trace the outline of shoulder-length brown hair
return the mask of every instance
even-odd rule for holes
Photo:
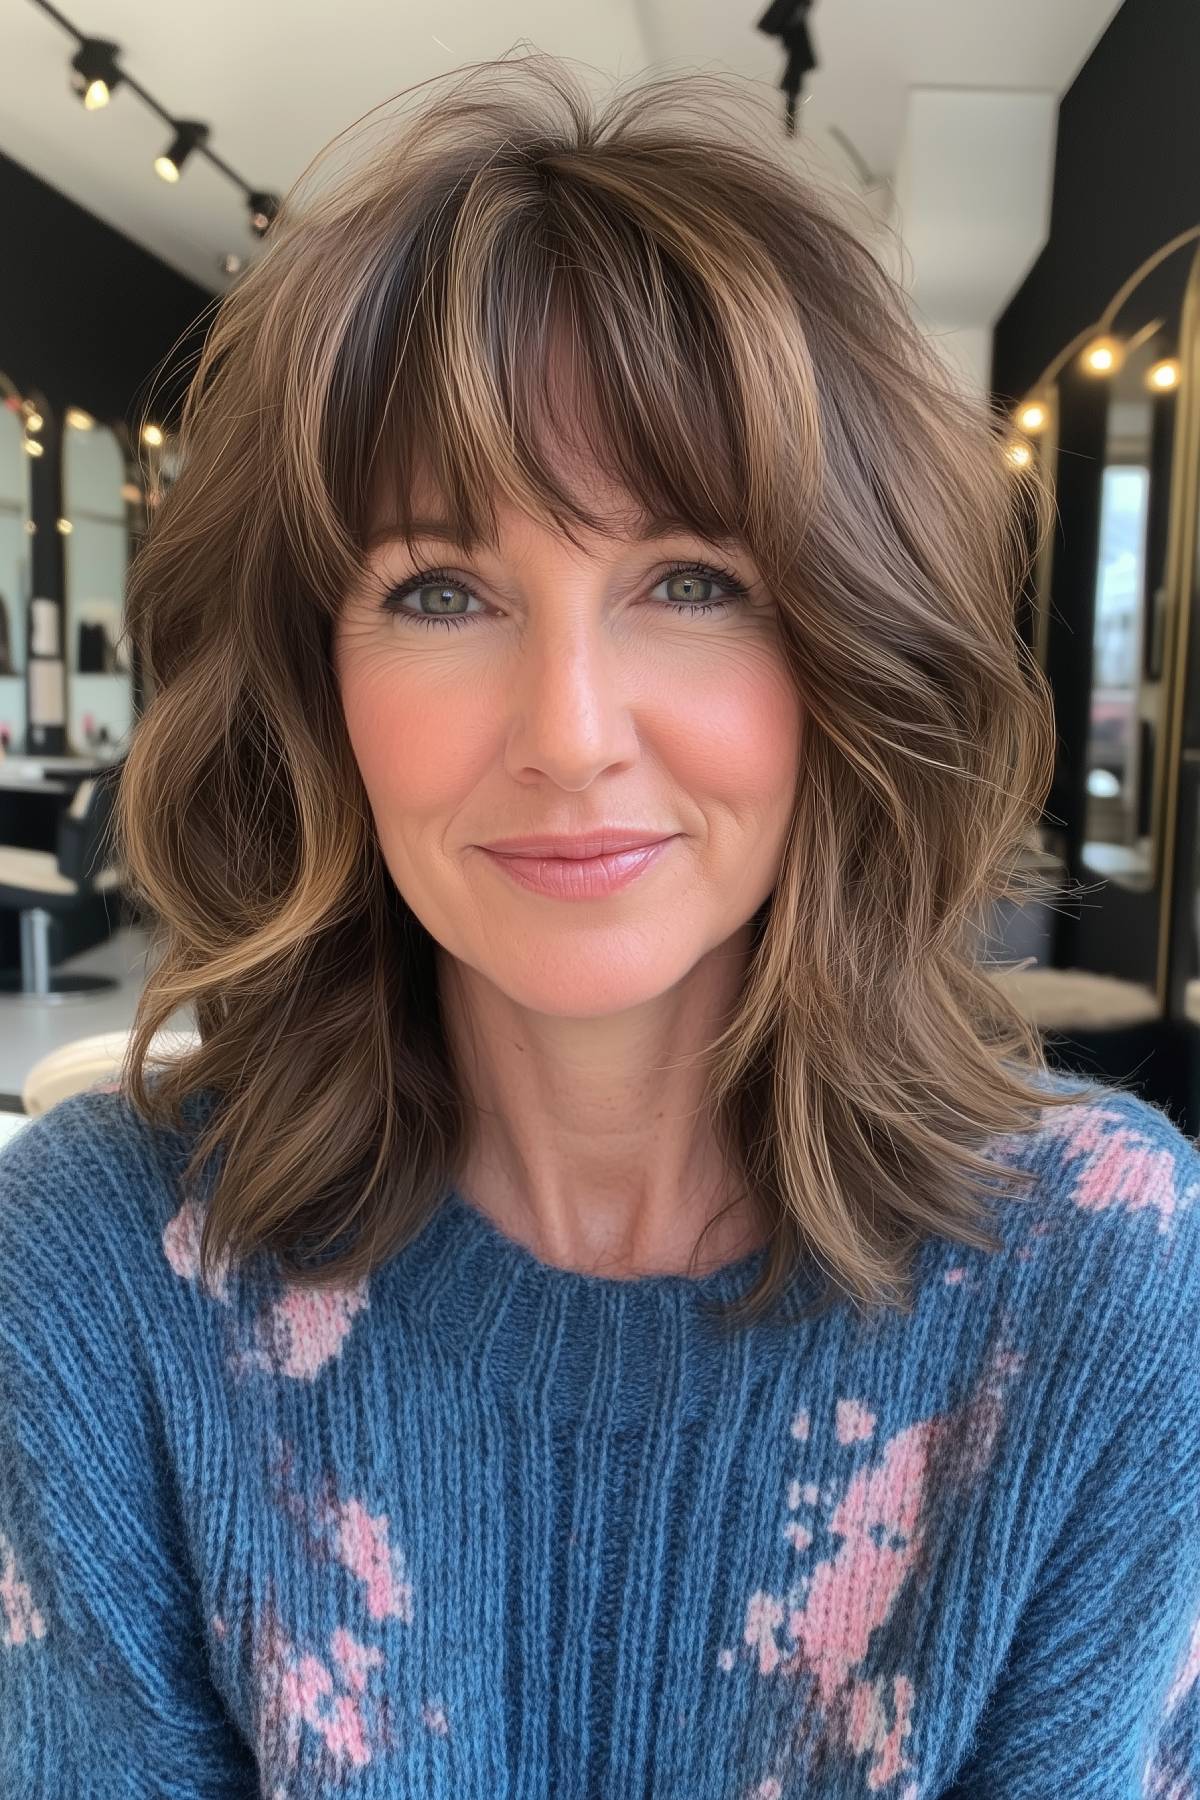
[[[542,455],[538,422],[550,415],[548,332],[565,322],[593,389],[596,455],[646,507],[744,541],[776,598],[783,650],[807,715],[792,823],[775,892],[756,920],[753,954],[736,1015],[709,1050],[711,1108],[730,1160],[774,1222],[761,1276],[727,1316],[760,1317],[807,1256],[827,1276],[823,1297],[911,1306],[910,1253],[929,1233],[992,1249],[984,1203],[998,1176],[986,1140],[1036,1125],[1044,1107],[1077,1098],[1051,1089],[1037,1036],[974,961],[972,926],[1003,891],[1046,797],[1054,745],[1050,694],[1014,628],[1015,600],[1048,517],[1046,492],[1007,461],[1001,420],[965,395],[911,321],[902,292],[832,201],[769,146],[754,88],[711,73],[656,80],[595,102],[568,66],[539,53],[460,70],[370,157],[304,207],[290,194],[257,263],[219,306],[182,409],[178,472],[130,573],[127,616],[153,691],[134,733],[117,800],[115,844],[156,936],[121,1082],[146,1120],[178,1127],[186,1098],[204,1089],[217,1101],[192,1151],[189,1176],[223,1146],[204,1230],[205,1259],[269,1250],[296,1279],[361,1277],[417,1233],[460,1171],[470,1122],[438,1015],[434,942],[400,898],[381,857],[334,682],[330,637],[341,599],[363,572],[370,497],[385,471],[403,519],[416,458],[428,459],[461,530],[490,529],[499,491],[563,530],[598,526]],[[190,1004],[201,1045],[150,1076],[151,1037]]]

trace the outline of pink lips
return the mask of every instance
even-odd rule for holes
[[[499,853],[527,857],[573,858],[580,859],[603,856],[660,842],[676,834],[651,829],[627,828],[614,824],[607,824],[583,833],[505,838],[491,841],[483,847]]]
[[[660,858],[675,838],[663,838],[595,854],[565,854],[562,846],[571,841],[572,848],[589,840],[558,840],[558,854],[539,854],[528,848],[529,840],[522,844],[520,854],[490,846],[483,847],[488,858],[511,879],[528,890],[563,899],[591,899],[613,893],[631,884]],[[550,843],[554,840],[533,840],[537,843]]]

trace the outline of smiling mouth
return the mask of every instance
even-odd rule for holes
[[[483,846],[485,853],[506,876],[526,889],[561,899],[592,899],[616,892],[635,881],[661,859],[675,839],[665,838],[634,847],[589,857],[504,854]]]

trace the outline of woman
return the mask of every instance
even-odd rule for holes
[[[0,1161],[0,1510],[7,1631],[0,1772],[11,1795],[723,1800],[1182,1793],[1196,1774],[1200,1575],[1196,1153],[1164,1115],[1128,1093],[1066,1083],[972,957],[975,925],[1040,813],[1053,738],[1047,692],[1013,632],[1014,599],[1044,503],[1003,457],[1001,426],[957,392],[908,319],[903,297],[838,214],[743,125],[746,92],[711,77],[653,83],[597,106],[563,68],[540,56],[470,70],[421,107],[372,164],[279,218],[262,260],[220,307],[187,400],[179,473],[130,578],[129,619],[153,683],[118,796],[119,854],[159,931],[123,1078],[36,1119]],[[195,1009],[198,1047],[151,1072],[151,1038],[182,1006]]]

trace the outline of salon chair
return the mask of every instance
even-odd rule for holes
[[[20,912],[20,972],[0,971],[0,992],[46,1003],[92,996],[118,986],[116,978],[104,975],[51,971],[51,921],[91,904],[96,896],[120,889],[121,871],[108,860],[108,838],[119,763],[83,780],[58,821],[56,850],[46,851],[0,844],[0,906]]]

